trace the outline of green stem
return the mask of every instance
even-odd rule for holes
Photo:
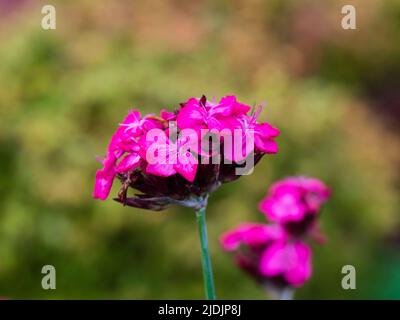
[[[196,215],[201,245],[201,250],[202,264],[204,283],[207,300],[216,300],[212,268],[211,261],[209,253],[209,249],[207,235],[206,219],[205,216],[206,212],[206,208],[202,207],[196,211]]]

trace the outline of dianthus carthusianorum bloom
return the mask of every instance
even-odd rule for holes
[[[125,205],[154,210],[161,210],[172,204],[179,204],[194,207],[198,206],[197,199],[204,199],[212,191],[219,187],[222,183],[232,181],[252,170],[252,167],[246,168],[247,160],[252,160],[252,164],[256,164],[265,153],[277,153],[277,145],[274,139],[280,132],[267,123],[257,123],[259,110],[249,115],[250,107],[238,102],[234,96],[223,97],[218,103],[209,102],[203,97],[199,99],[191,98],[178,109],[173,112],[161,111],[159,116],[151,114],[141,117],[139,112],[133,111],[129,113],[113,136],[107,150],[106,157],[102,160],[103,168],[97,171],[93,197],[104,200],[108,197],[115,177],[119,178],[122,182],[120,191],[116,199]],[[133,197],[127,197],[128,187],[141,192]],[[253,137],[253,144],[246,143],[249,137]],[[237,174],[240,168],[245,169],[241,174]]]
[[[220,239],[222,248],[226,251],[233,252],[236,264],[266,288],[284,298],[289,298],[294,289],[302,286],[312,276],[312,250],[305,242],[309,235],[315,240],[319,240],[320,236],[317,226],[317,217],[322,205],[329,198],[330,190],[320,181],[314,178],[296,177],[291,177],[277,182],[272,185],[266,198],[262,200],[259,207],[266,216],[274,223],[269,225],[263,224],[245,223],[223,234]]]
[[[322,205],[326,202],[330,195],[330,189],[319,179],[303,177],[299,177],[289,177],[276,182],[270,187],[267,195],[259,204],[260,209],[270,221],[280,223],[289,232],[301,235],[307,232],[312,232],[316,226],[316,219],[320,212]]]
[[[251,173],[255,164],[266,154],[277,154],[278,148],[274,138],[279,135],[279,131],[266,122],[257,122],[262,108],[251,111],[251,107],[238,101],[235,96],[226,96],[217,101],[210,101],[203,96],[199,98],[191,98],[172,111],[162,110],[159,115],[151,114],[142,116],[138,111],[131,111],[119,126],[111,139],[105,157],[101,160],[103,167],[96,172],[94,198],[104,200],[109,196],[115,177],[121,181],[119,193],[114,199],[124,205],[153,210],[162,210],[171,205],[179,205],[194,208],[197,214],[202,245],[203,266],[207,296],[213,298],[214,294],[205,228],[205,209],[209,194],[218,188],[221,184],[235,180],[242,175]],[[129,190],[135,190],[133,196]]]

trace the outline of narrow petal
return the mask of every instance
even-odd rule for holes
[[[295,243],[287,243],[278,241],[266,249],[261,258],[260,263],[260,272],[264,275],[270,277],[281,275],[287,280],[289,284],[296,287],[301,285],[310,278],[312,272],[311,257],[311,250],[307,245],[300,241],[296,241]]]
[[[227,251],[233,251],[239,248],[239,246],[242,241],[242,234],[241,232],[236,230],[232,230],[223,234],[220,239],[220,242],[223,249]]]
[[[174,166],[174,169],[182,176],[187,180],[190,182],[193,182],[195,178],[197,171],[198,165],[197,161],[194,157],[190,152],[186,152],[185,154],[187,158],[184,162],[179,159],[183,157],[179,157],[177,162]]]
[[[236,102],[236,98],[233,96],[227,96],[223,98],[222,98],[219,103],[211,107],[209,112],[211,116],[223,116],[228,117],[226,116],[231,116],[233,112],[233,106]]]
[[[193,103],[190,103],[181,108],[177,117],[177,122],[178,126],[180,129],[191,128],[195,130],[202,127],[206,116],[205,111],[202,107]]]
[[[288,247],[288,258],[291,263],[288,265],[288,269],[285,274],[285,277],[290,284],[294,286],[300,286],[311,277],[312,271],[311,254],[312,256],[311,249],[307,245],[300,241],[298,241]]]
[[[164,119],[165,120],[169,121],[177,119],[176,118],[176,114],[174,112],[170,112],[164,109],[162,109],[160,113],[160,117]]]
[[[278,152],[278,147],[277,143],[273,140],[268,138],[266,139],[265,139],[258,134],[255,134],[254,137],[254,141],[255,145],[259,151],[270,154],[274,154]]]
[[[291,221],[301,221],[304,217],[306,213],[306,208],[303,203],[301,203],[297,197],[291,193],[287,193],[279,197],[272,197],[264,199],[260,202],[259,209],[272,221],[283,223]]]
[[[153,174],[157,176],[166,177],[176,174],[176,171],[173,164],[152,164],[148,163],[146,167],[146,173],[151,174]]]
[[[117,160],[114,154],[109,152],[103,162],[104,167],[101,169],[96,171],[95,180],[95,185],[93,195],[94,198],[97,199],[105,200],[108,196],[110,192],[116,172],[115,172],[114,168],[116,160]]]
[[[265,122],[264,123],[256,124],[255,123],[254,130],[256,132],[264,138],[272,138],[277,137],[280,133],[280,131],[276,128],[272,127],[269,123]]]
[[[286,270],[287,265],[289,261],[287,255],[285,242],[278,241],[273,244],[266,249],[261,258],[260,263],[260,272],[264,275],[270,277],[277,276],[284,273]]]
[[[121,173],[123,173],[134,169],[140,165],[140,163],[141,157],[136,153],[133,153],[129,154],[122,159],[116,167],[116,172]]]

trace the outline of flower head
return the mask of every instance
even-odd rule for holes
[[[287,230],[301,234],[308,230],[308,228],[314,225],[315,219],[319,212],[323,203],[326,202],[330,195],[330,190],[324,183],[319,180],[314,178],[298,177],[289,177],[275,183],[271,186],[267,195],[259,204],[260,211],[264,213],[267,218],[271,221],[279,223],[285,226]]]
[[[94,197],[102,200],[107,199],[116,176],[121,182],[121,188],[116,200],[126,205],[155,210],[161,210],[172,204],[194,207],[201,205],[200,201],[206,201],[207,195],[223,183],[239,179],[238,169],[242,169],[243,174],[250,171],[253,167],[247,168],[248,159],[255,165],[266,153],[277,153],[277,146],[274,139],[280,132],[267,123],[257,123],[258,112],[249,114],[251,107],[241,103],[233,96],[227,96],[217,101],[208,101],[204,95],[200,98],[189,98],[179,109],[172,112],[163,109],[159,116],[153,114],[142,116],[136,111],[131,111],[121,124],[112,137],[105,157],[102,161],[103,167],[96,174]],[[128,197],[127,192],[131,188],[142,192],[132,197]],[[211,149],[208,133],[212,133],[218,142],[213,141]],[[214,161],[215,154],[222,154],[219,161]],[[241,150],[245,143],[245,151]]]
[[[236,264],[249,274],[257,281],[274,292],[282,293],[284,289],[300,287],[312,276],[312,250],[303,240],[304,233],[311,234],[316,241],[321,242],[322,236],[319,231],[316,219],[322,204],[329,198],[330,190],[319,179],[299,177],[290,177],[277,182],[272,185],[266,198],[261,201],[259,209],[275,224],[257,224],[249,223],[241,224],[236,228],[223,234],[220,240],[222,248],[226,251],[234,252]]]

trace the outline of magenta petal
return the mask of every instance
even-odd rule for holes
[[[260,272],[264,275],[270,277],[276,276],[281,274],[285,272],[287,265],[289,262],[286,250],[285,242],[279,241],[274,243],[265,250],[261,258],[260,263]]]
[[[222,105],[230,105],[231,110],[231,114],[240,115],[246,114],[250,111],[251,107],[247,105],[241,103],[237,101],[235,96],[224,96],[226,97],[221,98],[219,104]]]
[[[130,153],[132,154],[129,154],[122,159],[116,167],[116,172],[121,173],[123,173],[134,169],[140,165],[140,162],[141,158],[138,154],[134,153]]]
[[[121,150],[127,152],[132,151],[135,147],[136,143],[134,139],[135,137],[139,136],[142,132],[140,117],[140,113],[136,111],[131,111],[120,125],[112,137],[108,147],[109,152],[120,152]]]
[[[131,136],[138,136],[141,132],[141,128],[140,123],[141,125],[140,117],[140,113],[137,111],[131,111],[126,117],[122,123],[121,124],[119,129],[116,134],[119,135],[129,132]]]
[[[250,106],[240,103],[237,101],[235,96],[226,96],[222,98],[221,98],[219,102],[219,108],[223,107],[227,108],[225,110],[225,114],[223,115],[242,115],[246,114],[251,110]],[[229,114],[228,112],[229,109]]]
[[[286,235],[283,229],[278,225],[268,225],[256,224],[245,232],[243,234],[243,243],[251,247],[256,247],[260,246],[265,245],[271,241],[276,240],[281,240],[285,239]]]
[[[278,147],[277,143],[274,140],[270,139],[263,139],[262,137],[257,134],[255,134],[254,137],[254,141],[256,148],[262,152],[270,154],[274,154],[278,152]]]
[[[218,117],[212,117],[207,120],[208,129],[212,130],[215,129],[219,131],[226,129],[230,130],[232,135],[234,134],[234,129],[240,129],[240,123],[238,119],[234,117],[228,117],[224,118]]]
[[[164,120],[171,121],[176,119],[176,114],[174,112],[170,112],[164,109],[163,108],[160,112],[160,117],[164,119]]]
[[[239,247],[240,243],[240,236],[239,236],[235,233],[230,233],[222,236],[220,242],[223,249],[227,251],[233,251],[237,249]]]
[[[233,114],[239,115],[243,115],[248,113],[251,109],[251,107],[247,105],[238,102],[234,104],[233,110]]]
[[[304,282],[310,278],[312,272],[311,257],[311,249],[305,244],[298,240],[295,244],[290,244],[283,242],[277,242],[266,249],[261,258],[260,263],[260,272],[264,275],[269,277],[281,275],[293,286],[301,286]]]
[[[94,199],[98,199],[105,200],[108,196],[110,192],[113,182],[115,176],[115,172],[113,168],[114,167],[106,167],[105,165],[105,167],[101,169],[96,171],[95,180],[95,186],[93,194]]]
[[[241,229],[237,227],[237,229],[232,230],[225,233],[220,237],[220,242],[223,249],[227,251],[233,251],[237,249],[238,249],[243,237],[242,238],[243,233]]]
[[[235,102],[236,104],[236,98],[233,96],[227,96],[223,98],[222,98],[219,103],[211,107],[209,112],[211,116],[218,116],[216,115],[228,117],[226,116],[231,116],[233,112],[233,106]]]
[[[130,111],[123,121],[122,124],[124,125],[128,124],[139,123],[140,121],[140,112],[136,111]]]
[[[156,119],[148,118],[144,118],[146,119],[143,119],[141,126],[142,131],[146,132],[151,130],[154,129],[162,129],[163,127],[162,122]]]
[[[241,244],[248,234],[253,232],[254,229],[258,227],[263,227],[264,225],[252,223],[243,223],[238,226],[238,227],[223,234],[220,238],[220,242],[223,248],[227,251],[232,251],[238,249],[240,244]]]
[[[197,160],[195,159],[193,155],[188,152],[187,151],[187,155],[190,157],[184,162],[178,160],[178,163],[174,165],[174,169],[182,176],[187,180],[190,182],[193,182],[195,178],[198,166]]]
[[[259,207],[262,212],[272,221],[283,223],[290,221],[301,221],[304,217],[306,213],[306,209],[304,205],[298,200],[296,196],[290,193],[288,193],[276,198],[267,198],[261,201]]]
[[[227,232],[221,236],[220,241],[222,246],[225,250],[230,251],[234,250],[238,248],[240,244],[246,245],[252,248],[258,248],[266,245],[272,241],[281,240],[286,239],[286,233],[280,226],[276,225],[267,225],[255,223],[245,223],[240,225],[236,228],[232,230]]]
[[[106,173],[103,169],[102,170],[98,170],[96,173],[95,182],[95,186],[93,196],[96,200],[97,199],[105,200],[108,196],[110,192],[113,182],[115,175],[115,174]]]
[[[146,173],[151,174],[153,174],[157,176],[166,177],[176,174],[176,171],[173,164],[167,164],[169,163],[163,164],[152,164],[148,163],[146,167]]]
[[[276,128],[272,127],[270,124],[265,122],[266,123],[255,124],[254,130],[264,138],[273,138],[279,135],[280,133],[280,131]]]
[[[192,105],[188,105],[181,108],[177,117],[177,122],[178,126],[180,129],[191,128],[195,130],[202,127],[206,116],[205,111],[201,108],[203,107]]]
[[[285,277],[289,283],[295,286],[300,286],[311,277],[312,271],[311,254],[312,256],[311,250],[308,246],[300,241],[298,241],[295,243],[290,245],[289,254],[290,259],[291,263],[290,263],[286,272]]]
[[[115,163],[117,160],[113,152],[109,152],[106,157],[103,161],[103,165],[104,165],[102,169],[96,171],[95,182],[95,186],[93,194],[93,197],[97,199],[105,200],[108,196],[110,192],[114,178],[116,173],[114,169]]]

